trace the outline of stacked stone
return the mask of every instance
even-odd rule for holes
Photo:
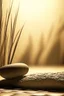
[[[5,78],[8,79],[10,79],[21,76],[22,77],[23,76],[28,72],[29,68],[26,64],[22,63],[13,63],[15,64],[11,64],[1,67],[0,70],[0,75]]]
[[[64,72],[59,72],[51,73],[53,72],[49,73],[51,72],[45,73],[39,73],[31,74],[27,75],[27,73],[29,69],[29,68],[26,64],[22,63],[15,63],[17,64],[13,64],[7,65],[5,66],[0,68],[0,74],[3,78],[4,76],[4,79],[0,81],[0,87],[16,87],[14,88],[18,87],[16,88],[31,89],[43,89],[47,90],[50,89],[57,90],[58,89],[59,90],[60,88],[60,92],[62,89],[64,92]]]

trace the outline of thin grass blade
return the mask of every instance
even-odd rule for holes
[[[4,44],[4,47],[3,52],[4,50],[3,57],[3,65],[6,65],[7,64],[6,59],[7,61],[7,49],[8,37],[6,36]]]
[[[14,41],[13,44],[15,43],[15,44],[12,54],[10,61],[11,64],[13,59],[17,46],[21,35],[21,34],[24,27],[24,25],[23,25],[19,33],[16,43]]]
[[[13,49],[12,50],[13,46],[13,43],[14,37],[16,26],[18,14],[19,8],[19,6],[18,6],[15,17],[13,23],[13,27],[12,24],[12,18],[11,21],[11,29],[10,36],[10,40],[9,45],[10,43],[9,49],[10,47],[8,58],[8,64],[10,64],[9,60],[10,62],[10,56]]]
[[[14,35],[16,27],[17,20],[19,8],[19,6],[18,6],[15,17],[13,22],[12,33],[12,42],[14,38]]]
[[[11,20],[11,24],[10,28],[11,26],[10,33],[9,45],[8,57],[7,64],[9,64],[10,57],[12,48],[13,43],[12,34],[13,36],[12,25],[12,17]]]

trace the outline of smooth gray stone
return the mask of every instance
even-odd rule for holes
[[[13,63],[15,64],[11,64],[1,67],[0,68],[0,75],[5,78],[15,78],[16,77],[25,75],[28,71],[29,69],[27,65],[23,63]]]
[[[59,89],[57,88],[62,89],[60,88],[64,89],[64,72],[59,72],[55,73],[40,73],[27,75],[23,77],[20,77],[12,79],[8,79],[0,81],[0,86],[5,86],[12,87],[10,86],[23,88],[36,89],[41,89],[48,88],[52,88]]]

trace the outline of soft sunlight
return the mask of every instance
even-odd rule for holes
[[[64,17],[63,13],[64,15],[64,0],[13,0],[14,2],[13,1],[12,18],[14,19],[15,12],[17,11],[18,5],[19,3],[19,11],[17,23],[16,31],[20,28],[21,28],[25,21],[25,26],[23,30],[23,32],[21,38],[19,42],[19,45],[17,49],[16,56],[15,58],[17,58],[17,61],[20,57],[20,53],[19,55],[18,52],[19,54],[21,49],[21,54],[25,54],[24,53],[30,41],[29,39],[30,37],[28,36],[32,36],[31,37],[33,43],[33,47],[31,55],[31,60],[33,60],[34,59],[35,61],[35,56],[38,50],[39,42],[40,42],[39,39],[40,41],[39,37],[40,39],[42,34],[43,34],[44,40],[43,39],[45,45],[48,37],[49,31],[53,23],[54,25],[57,21],[58,20],[59,20],[61,16],[61,19],[63,15]],[[11,2],[11,0],[3,0],[3,16],[5,17],[6,8],[7,10],[9,6],[10,6]],[[34,51],[35,49],[35,52]]]
[[[50,20],[52,20],[52,18],[55,19],[56,17],[57,16],[60,14],[57,15],[57,13],[59,13],[62,9],[61,8],[62,6],[60,5],[62,5],[60,0],[14,0],[13,7],[13,12],[14,14],[17,8],[18,4],[20,4],[19,7],[19,15],[20,15],[19,19],[22,19],[26,21],[40,20],[45,20],[45,21],[49,19]],[[4,1],[6,0],[3,0],[5,5],[8,4],[8,0]],[[10,4],[10,0],[9,1],[9,6]],[[45,18],[47,19],[44,19]]]
[[[24,0],[20,2],[22,3],[21,4],[20,8],[21,12],[23,15],[24,19],[28,20],[34,18],[34,16],[38,16],[42,10],[42,7],[44,8],[43,11],[45,8],[44,9],[45,4],[43,7],[42,3],[43,4],[42,0]]]
[[[57,18],[60,17],[60,13],[62,10],[62,6],[60,5],[62,5],[60,0],[14,0],[14,4],[13,11],[14,9],[13,13],[15,11],[17,7],[19,2],[20,2],[19,9],[19,20],[22,21],[23,20],[29,22],[34,22],[32,21],[37,22],[41,22],[39,23],[45,22],[44,26],[45,25],[47,24],[45,23],[52,22]]]
[[[33,18],[34,19],[35,16],[36,16],[36,18],[38,18],[38,16],[42,15],[42,13],[46,15],[47,14],[47,11],[51,11],[54,3],[54,1],[51,0],[20,0],[20,12],[23,15],[23,17],[25,20],[29,20]],[[51,4],[51,3],[53,3]],[[52,1],[52,2],[51,1]],[[46,13],[45,13],[46,12]]]

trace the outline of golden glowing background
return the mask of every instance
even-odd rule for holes
[[[25,21],[25,24],[22,35],[17,48],[15,57],[13,62],[23,61],[21,60],[23,60],[23,56],[25,56],[26,59],[28,55],[27,55],[29,53],[30,55],[29,62],[31,63],[35,63],[35,59],[38,53],[39,49],[40,38],[43,37],[42,40],[42,41],[45,47],[45,45],[46,45],[49,32],[50,29],[53,23],[54,25],[58,19],[59,20],[60,18],[64,18],[64,0],[14,0],[12,14],[13,18],[14,17],[16,10],[18,6],[18,4],[20,4],[19,7],[19,11],[17,25],[16,31],[17,30],[22,27],[22,23],[23,25]],[[6,10],[8,7],[11,1],[12,0],[3,0],[3,15],[5,18],[5,14]],[[26,52],[27,49],[27,48],[31,47],[29,45],[30,42],[32,44],[31,51],[27,52],[29,51]],[[32,43],[30,41],[31,39]],[[43,47],[42,45],[41,47]],[[27,53],[27,54],[26,54],[24,53]]]

